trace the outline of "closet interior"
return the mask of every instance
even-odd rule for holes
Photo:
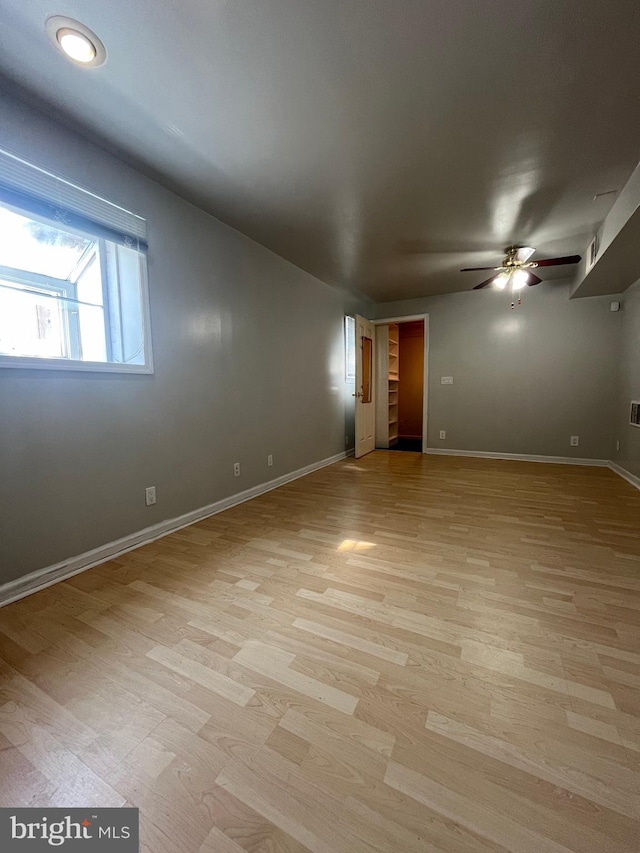
[[[413,450],[422,451],[423,426],[424,370],[424,320],[379,324],[376,331],[376,447],[383,449]]]

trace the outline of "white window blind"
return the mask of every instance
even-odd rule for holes
[[[83,189],[37,165],[27,162],[15,153],[5,149],[0,149],[0,199],[62,224],[100,234],[106,238],[122,245],[146,252],[147,226],[144,218],[88,191]]]

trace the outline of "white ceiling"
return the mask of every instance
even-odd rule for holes
[[[616,196],[593,200],[595,194],[622,187],[640,158],[640,3],[630,0],[266,0],[0,0],[0,71],[124,157],[202,207],[328,283],[356,289],[378,301],[469,289],[487,276],[457,271],[462,267],[496,263],[509,242],[538,246],[538,255],[582,253]],[[94,29],[106,46],[109,61],[101,69],[79,69],[48,44],[43,22],[50,14],[67,14]],[[544,275],[567,275],[563,267]]]

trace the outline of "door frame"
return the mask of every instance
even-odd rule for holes
[[[422,453],[427,453],[428,419],[428,391],[429,369],[429,313],[424,313],[378,319],[372,321],[375,326],[387,325],[390,323],[402,323],[421,320],[424,320],[424,368],[423,391],[423,420]]]

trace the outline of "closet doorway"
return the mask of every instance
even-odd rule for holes
[[[403,451],[424,452],[426,448],[427,422],[427,363],[428,341],[428,314],[418,316],[376,321],[376,444],[377,448]]]

